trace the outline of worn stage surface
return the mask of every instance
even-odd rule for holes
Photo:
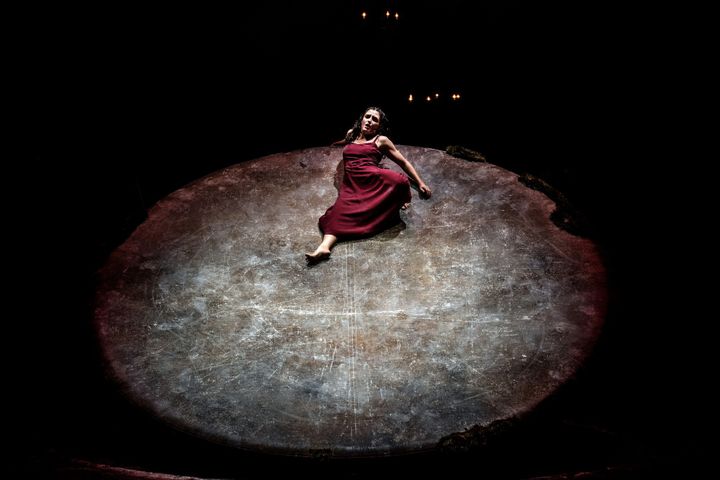
[[[320,238],[316,220],[335,199],[341,149],[317,148],[269,156],[218,171],[179,190],[157,204],[146,221],[111,256],[102,271],[95,320],[108,367],[129,397],[176,427],[231,446],[302,455],[323,452],[338,456],[386,455],[432,448],[448,435],[526,413],[571,377],[593,347],[606,312],[605,272],[593,243],[559,229],[549,219],[555,203],[518,182],[517,175],[490,164],[469,162],[432,149],[399,146],[434,191],[432,199],[423,202],[414,192],[413,206],[402,214],[404,223],[372,238],[338,244],[329,261],[309,267],[302,252],[313,250]]]

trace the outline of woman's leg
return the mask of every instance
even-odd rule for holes
[[[411,203],[411,195],[410,180],[407,176],[400,174],[396,172],[390,171],[391,178],[398,196],[402,199],[400,207],[401,210],[405,210],[410,207]]]
[[[336,236],[328,234],[324,234],[323,238],[321,243],[313,253],[305,253],[307,260],[312,261],[317,261],[322,260],[329,257],[331,249],[337,240]]]
[[[392,170],[378,168],[378,173],[386,187],[391,190],[392,201],[396,202],[400,210],[407,210],[411,205],[411,194],[410,179],[405,175],[399,173]]]

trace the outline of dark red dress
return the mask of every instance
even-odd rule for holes
[[[322,233],[334,235],[339,238],[360,237],[372,235],[400,222],[399,212],[400,206],[411,201],[411,192],[408,178],[400,173],[380,167],[379,163],[383,155],[374,141],[360,144],[352,143],[346,145],[343,150],[344,177],[336,201],[319,220],[319,226]]]

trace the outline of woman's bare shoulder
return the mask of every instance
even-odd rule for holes
[[[392,141],[388,137],[384,135],[380,135],[379,137],[378,135],[376,142],[378,146],[385,147],[394,147],[394,145]]]

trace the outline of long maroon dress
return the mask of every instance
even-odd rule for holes
[[[411,192],[408,178],[400,173],[380,167],[379,163],[383,155],[374,141],[359,144],[351,143],[346,145],[343,150],[344,177],[336,201],[319,220],[319,226],[322,234],[330,234],[340,238],[362,237],[372,235],[400,222],[399,212],[400,206],[411,201]]]

